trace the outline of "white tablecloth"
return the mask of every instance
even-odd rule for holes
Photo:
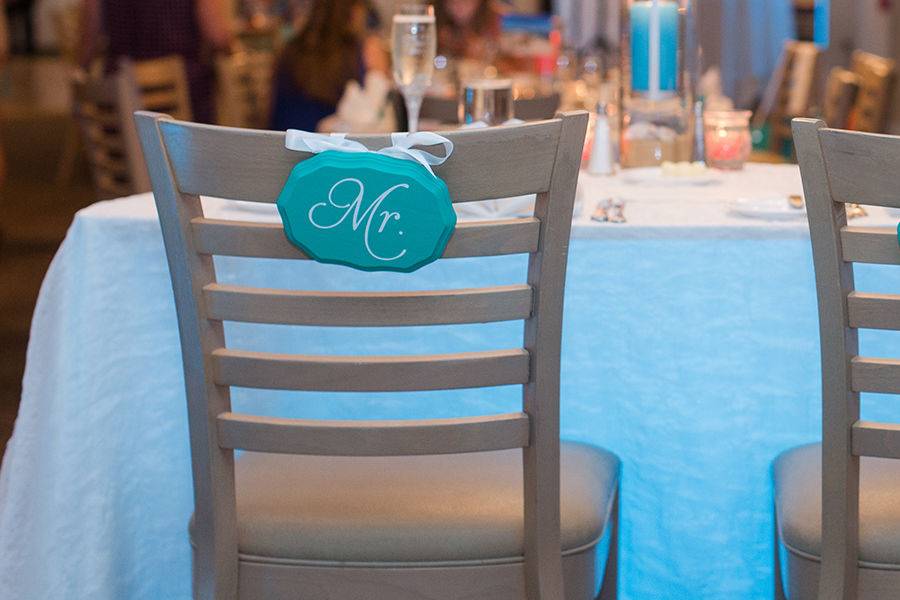
[[[623,458],[621,579],[623,599],[767,599],[771,597],[772,515],[768,464],[781,449],[818,438],[820,424],[817,325],[813,274],[805,220],[770,224],[729,215],[728,200],[743,194],[800,192],[799,177],[794,167],[754,166],[709,187],[627,186],[618,178],[582,177],[582,214],[574,228],[567,287],[563,353],[562,424],[564,436],[607,446]],[[190,557],[186,525],[192,508],[187,427],[176,320],[160,232],[149,194],[93,205],[78,214],[47,275],[35,311],[19,417],[0,472],[0,597],[5,599],[186,600],[190,597]],[[222,280],[257,285],[335,289],[446,288],[523,281],[525,257],[488,258],[476,272],[470,260],[440,261],[412,275],[373,275],[301,261],[217,260]],[[251,350],[331,352],[349,340],[354,352],[409,353],[511,347],[521,334],[521,324],[496,324],[485,327],[411,328],[394,335],[380,330],[308,329],[245,325],[227,327],[229,342]],[[237,409],[290,416],[392,418],[486,413],[513,409],[519,400],[515,389],[403,395],[288,394],[236,391]],[[626,197],[628,224],[595,224],[585,218],[597,198]],[[899,275],[874,267],[859,270],[860,288],[876,291],[900,290]],[[869,355],[889,356],[890,337],[863,336]],[[875,209],[860,225],[895,225],[898,217]],[[892,403],[866,402],[867,417],[885,417]],[[231,210],[232,218],[266,218]]]

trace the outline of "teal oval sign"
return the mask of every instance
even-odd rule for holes
[[[278,199],[277,204],[288,240],[318,262],[339,264],[366,271],[414,271],[438,259],[443,253],[456,225],[456,215],[445,183],[417,162],[369,152],[358,153],[326,151],[295,165]]]

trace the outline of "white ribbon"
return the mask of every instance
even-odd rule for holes
[[[391,146],[375,151],[376,153],[407,160],[412,160],[422,165],[434,176],[432,166],[443,164],[451,155],[454,147],[452,141],[436,133],[428,132],[402,133],[391,133]],[[367,152],[371,151],[358,141],[347,139],[344,133],[327,135],[291,129],[286,132],[285,145],[287,149],[315,154],[330,150],[344,152]],[[444,156],[439,156],[425,150],[415,148],[415,146],[432,146],[439,145],[444,146]]]

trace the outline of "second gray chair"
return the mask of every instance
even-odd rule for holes
[[[827,128],[823,122],[810,119],[795,119],[792,125],[806,198],[818,295],[822,374],[823,443],[788,450],[775,460],[774,471],[777,530],[783,559],[776,562],[779,578],[776,597],[797,600],[883,600],[900,597],[900,460],[900,429],[900,425],[860,421],[860,396],[862,392],[900,394],[900,360],[860,357],[858,334],[859,329],[900,330],[900,296],[856,291],[853,263],[900,265],[900,250],[896,228],[849,227],[844,203],[900,208],[897,181],[900,170],[900,137],[873,135]]]

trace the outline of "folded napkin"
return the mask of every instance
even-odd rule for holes
[[[317,129],[322,132],[375,133],[395,131],[397,126],[396,119],[392,105],[389,101],[388,96],[392,86],[390,81],[381,72],[371,71],[366,74],[363,87],[353,79],[347,83],[344,93],[338,104],[336,113],[322,120]]]

